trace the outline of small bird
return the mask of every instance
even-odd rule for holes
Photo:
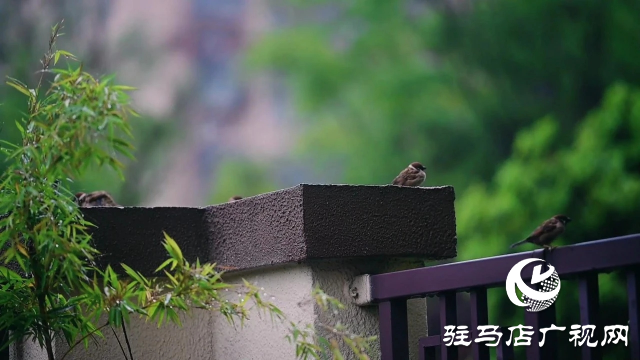
[[[105,191],[96,191],[88,194],[81,192],[75,194],[76,202],[80,207],[115,207],[119,206],[114,200],[112,196]]]
[[[411,187],[415,187],[419,186],[424,182],[426,177],[425,168],[421,163],[417,162],[413,162],[406,168],[393,180],[392,185],[397,185]]]
[[[237,195],[232,197],[228,200],[228,202],[232,202],[243,199],[243,197]]]
[[[572,220],[568,217],[560,214],[561,215],[556,215],[542,223],[541,225],[532,232],[530,236],[523,240],[511,245],[510,248],[513,248],[519,245],[529,242],[545,248],[552,248],[550,245],[555,239],[565,231],[565,226]]]

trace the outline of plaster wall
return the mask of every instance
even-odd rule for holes
[[[350,301],[347,286],[354,277],[371,268],[390,268],[390,264],[381,262],[347,261],[320,261],[309,264],[293,264],[249,271],[231,276],[227,281],[238,284],[243,278],[264,289],[263,296],[277,305],[289,319],[303,326],[311,323],[322,336],[335,337],[322,326],[334,326],[338,321],[351,330],[365,336],[378,335],[378,306],[356,306]],[[230,360],[295,359],[295,347],[286,340],[287,330],[282,324],[271,321],[269,316],[254,310],[243,327],[230,325],[220,314],[195,310],[192,317],[182,316],[183,328],[169,323],[160,328],[153,324],[134,318],[127,331],[132,346],[134,359],[199,359]],[[106,338],[91,342],[89,348],[78,346],[64,358],[71,360],[120,360],[124,358],[114,334],[108,327],[102,331]],[[410,343],[417,344],[418,337],[426,335],[426,307],[423,298],[409,301],[408,312],[410,323]],[[317,305],[311,295],[312,290],[318,284],[327,294],[339,298],[346,308],[337,313],[323,311]],[[26,341],[18,348],[14,348],[11,354],[11,360],[46,360],[46,354],[34,343]],[[69,349],[63,339],[57,339],[56,357],[61,358]],[[372,359],[379,359],[379,347],[377,343],[371,351]],[[116,332],[125,347],[121,329]],[[417,359],[417,353],[411,353],[411,359]],[[343,353],[350,353],[345,346]],[[412,351],[418,350],[414,345]]]
[[[270,317],[253,310],[249,321],[241,328],[238,322],[235,327],[219,314],[195,310],[192,317],[182,316],[183,328],[168,323],[159,329],[156,325],[135,319],[127,330],[133,350],[134,359],[203,359],[226,360],[277,359],[295,359],[295,347],[285,339],[287,332],[282,325],[271,322]],[[314,310],[310,295],[312,282],[311,269],[304,265],[292,265],[244,274],[243,278],[256,285],[264,288],[268,299],[274,297],[273,301],[291,320],[305,324],[314,324]],[[110,330],[104,330],[105,337],[86,349],[79,347],[73,350],[65,359],[76,360],[120,360],[124,358],[113,334]],[[62,340],[58,353],[60,357],[68,349]],[[241,282],[240,277],[227,280],[233,283]],[[120,329],[118,335],[124,346],[124,340]]]

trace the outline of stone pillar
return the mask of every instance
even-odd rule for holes
[[[362,306],[355,303],[350,287],[358,275],[402,270],[422,266],[423,261],[456,257],[456,237],[453,187],[409,188],[389,186],[300,185],[295,187],[206,208],[93,208],[83,209],[89,220],[98,226],[93,235],[98,248],[104,254],[103,263],[125,263],[148,275],[167,258],[161,244],[164,230],[179,243],[185,257],[191,261],[212,262],[236,269],[226,275],[226,281],[235,282],[243,278],[263,288],[268,297],[293,321],[314,326],[319,333],[329,335],[322,324],[334,325],[338,320],[355,332],[369,336],[378,334],[378,313],[376,305]],[[195,312],[193,317],[183,317],[183,329],[170,325],[159,329],[154,325],[135,320],[128,330],[135,359],[171,358],[176,359],[197,358],[227,360],[242,359],[295,359],[295,348],[285,340],[285,329],[254,313],[244,328],[234,327],[218,314]],[[74,349],[66,359],[123,359],[122,352],[108,327],[104,332],[106,339],[88,350]],[[423,298],[409,301],[410,337],[413,358],[417,358],[417,338],[426,335],[426,304]],[[336,315],[320,311],[310,294],[317,285],[328,294],[341,300],[347,307]],[[61,354],[68,348],[59,341],[57,348]],[[372,354],[372,359],[380,358],[377,347]]]

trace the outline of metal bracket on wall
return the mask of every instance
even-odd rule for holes
[[[369,274],[364,274],[355,277],[348,285],[348,295],[354,304],[361,306],[372,305],[371,283]]]

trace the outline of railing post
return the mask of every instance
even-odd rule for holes
[[[502,341],[499,344],[496,350],[497,356],[497,360],[514,360],[515,358],[514,353],[514,349],[512,345],[507,345],[506,343],[505,336],[510,333],[508,327],[501,327],[502,337],[501,336]]]
[[[627,277],[628,306],[629,320],[629,339],[631,350],[631,359],[640,359],[640,314],[639,310],[640,302],[640,272],[637,268],[628,272]]]
[[[487,288],[478,288],[472,290],[470,293],[471,326],[471,333],[473,339],[477,338],[479,325],[488,325]],[[480,344],[475,342],[472,343],[473,355],[474,360],[490,360],[490,355],[489,348],[484,344]]]
[[[457,325],[457,315],[456,292],[447,292],[439,296],[440,310],[440,330],[441,338],[444,334],[443,330],[445,325]],[[441,344],[441,360],[458,360],[458,349],[456,345],[446,346],[443,340]]]
[[[555,303],[546,309],[538,312],[531,312],[527,311],[525,314],[525,324],[529,326],[533,326],[534,333],[531,339],[531,345],[526,348],[527,360],[552,360],[557,358],[556,349],[557,351],[557,337],[554,331],[548,331],[545,337],[545,344],[540,348],[539,343],[541,339],[540,328],[548,327],[556,322]]]
[[[556,322],[556,308],[555,302],[546,309],[536,312],[525,311],[525,325],[529,326],[533,326],[533,334],[531,338],[531,345],[526,348],[527,360],[553,360],[557,358],[557,334],[549,330],[545,336],[545,342],[542,347],[540,346],[541,336],[540,329],[543,328],[548,327]],[[539,290],[541,287],[541,283],[536,285]],[[545,265],[545,270],[549,269],[548,265]]]
[[[407,308],[407,303],[405,299],[380,302],[379,307],[380,340],[381,360],[402,360],[409,359],[408,327]]]
[[[598,273],[590,273],[582,277],[579,281],[580,320],[582,325],[595,325],[596,329],[593,338],[598,339],[599,325],[598,310],[599,312],[599,298]],[[582,347],[582,360],[598,360],[602,359],[602,350],[600,346],[590,347],[585,343]]]

